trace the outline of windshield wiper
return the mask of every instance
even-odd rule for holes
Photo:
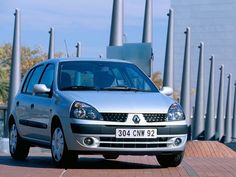
[[[110,91],[114,90],[123,91],[144,91],[146,90],[141,90],[136,88],[124,86],[113,86],[115,87],[111,87],[99,88],[102,90],[106,90]]]
[[[97,90],[97,88],[92,86],[67,86],[69,87],[64,87],[60,89],[62,90]]]

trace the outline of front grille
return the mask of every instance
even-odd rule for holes
[[[167,121],[167,119],[166,114],[152,113],[145,113],[144,115],[143,113],[144,119],[145,117],[146,122],[163,122]]]
[[[127,120],[128,114],[129,113],[101,113],[102,116],[104,121],[120,122],[125,122]]]
[[[99,147],[114,148],[150,148],[167,147],[170,143],[171,145],[171,142],[167,142],[168,140],[168,138],[158,138],[152,139],[130,138],[132,139],[118,138],[120,139],[113,137],[100,137],[100,143]]]
[[[128,113],[101,113],[102,116],[104,121],[121,122],[126,122],[128,115]],[[167,119],[166,114],[154,113],[144,113],[143,115],[147,123],[148,122],[165,122]]]

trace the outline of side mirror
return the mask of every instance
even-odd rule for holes
[[[50,91],[50,89],[45,86],[47,85],[43,84],[35,84],[33,90],[34,93],[49,93]]]
[[[161,93],[167,96],[171,96],[173,93],[173,88],[169,87],[162,87],[161,91],[160,89],[160,93]]]

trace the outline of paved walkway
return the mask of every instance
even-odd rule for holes
[[[186,148],[186,155],[180,166],[176,168],[161,168],[154,157],[150,156],[121,156],[116,160],[105,160],[100,156],[81,156],[74,167],[70,169],[58,169],[53,166],[50,154],[48,151],[40,152],[37,150],[33,149],[27,160],[23,161],[18,161],[12,160],[8,154],[0,154],[0,177],[13,177],[17,176],[22,177],[26,176],[43,177],[74,177],[72,176],[81,177],[170,177],[185,177],[189,176],[194,177],[198,176],[209,177],[217,176],[222,177],[232,177],[236,176],[236,153],[222,144],[217,142],[190,142]]]

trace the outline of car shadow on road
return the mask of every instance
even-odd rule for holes
[[[147,169],[156,168],[160,168],[160,166],[156,165],[140,163],[136,162],[130,162],[120,161],[119,158],[116,160],[107,160],[103,158],[97,158],[83,157],[79,159],[76,164],[73,168],[86,169]],[[145,158],[144,156],[143,158]]]
[[[119,159],[115,160],[106,160],[101,157],[102,158],[94,157],[80,157],[74,165],[66,167],[68,169],[143,169],[162,168],[158,165],[146,164],[142,163],[130,162],[120,161]],[[16,167],[21,167],[42,168],[56,168],[52,161],[51,157],[49,156],[30,156],[25,160],[19,161],[21,160],[15,160],[11,158],[12,157],[5,155],[7,156],[0,156],[0,166],[3,165],[11,166]]]

